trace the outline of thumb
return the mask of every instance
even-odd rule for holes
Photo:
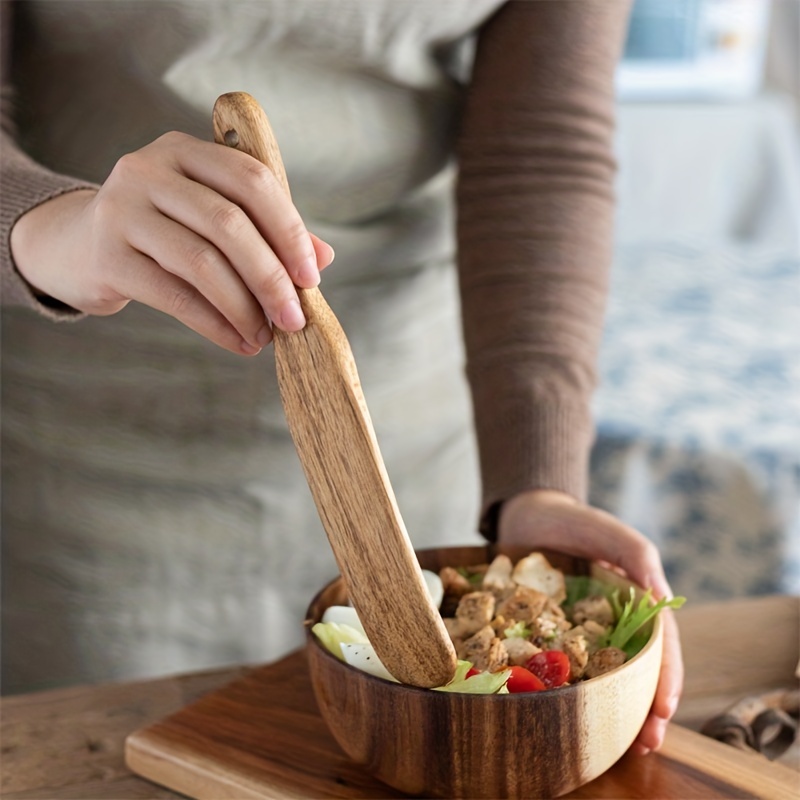
[[[655,598],[672,597],[672,592],[665,575],[657,547],[640,532],[606,512],[571,500],[564,500],[553,492],[535,491],[515,496],[504,505],[500,520],[500,540],[535,546],[546,546],[578,557],[602,561],[622,571],[635,582],[646,588],[652,587]]]

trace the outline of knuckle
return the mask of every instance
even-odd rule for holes
[[[137,150],[125,154],[119,158],[112,169],[111,176],[128,181],[135,178],[140,178],[157,167],[159,160],[163,163],[166,157],[168,163],[174,159],[174,154],[184,148],[191,137],[186,134],[176,131],[170,131],[161,135],[153,141]]]
[[[197,298],[197,292],[192,288],[188,286],[184,286],[173,289],[168,299],[168,308],[171,315],[177,318],[181,318],[191,306]]]
[[[240,236],[248,225],[249,220],[246,214],[239,206],[232,204],[226,204],[221,206],[212,213],[212,224],[215,230],[219,231],[226,237],[236,237]]]
[[[190,249],[185,256],[185,261],[191,274],[195,276],[205,276],[212,275],[218,271],[222,263],[221,257],[216,249],[210,245],[198,245]]]
[[[252,190],[261,194],[273,195],[282,190],[280,185],[273,172],[265,165],[253,159],[248,159],[243,165],[243,174],[242,179]]]
[[[260,275],[256,282],[255,288],[257,296],[265,301],[272,308],[277,307],[281,302],[285,293],[286,283],[286,273],[281,269],[276,269],[267,271]]]
[[[310,250],[310,239],[306,227],[299,217],[288,221],[282,231],[282,235],[289,247],[294,251],[298,251],[299,254],[303,255]]]
[[[187,134],[175,130],[161,134],[153,143],[154,145],[171,149],[179,148],[185,144],[187,139],[189,138]]]
[[[111,172],[111,177],[127,181],[139,174],[142,168],[143,155],[138,151],[128,153],[119,158]]]

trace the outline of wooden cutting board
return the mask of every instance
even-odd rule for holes
[[[389,798],[405,796],[375,780],[343,754],[320,717],[311,688],[305,652],[300,650],[279,661],[258,669],[199,700],[158,723],[131,734],[126,741],[126,763],[134,773],[198,800],[255,800],[259,798]],[[626,755],[601,777],[565,797],[598,800],[687,800],[691,798],[762,798],[766,800],[798,800],[800,780],[795,772],[755,754],[745,753],[672,724],[661,752],[642,758]]]

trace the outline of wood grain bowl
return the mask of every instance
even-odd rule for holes
[[[309,630],[329,606],[346,603],[346,590],[340,577],[323,588],[310,604],[307,615],[307,648],[312,684],[321,713],[336,740],[347,755],[385,783],[409,794],[448,798],[511,798],[556,797],[587,783],[607,770],[625,753],[643,725],[654,696],[660,668],[663,630],[657,617],[647,646],[625,665],[599,677],[569,686],[542,692],[505,695],[469,695],[431,691],[381,680],[347,665],[330,654]],[[489,546],[445,548],[418,551],[421,567],[437,571],[444,566],[466,566],[488,562],[501,550]],[[630,582],[598,565],[549,551],[550,561],[568,574],[590,574],[627,590]],[[506,551],[514,560],[528,553]]]

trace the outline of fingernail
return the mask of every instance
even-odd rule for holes
[[[253,345],[245,341],[241,341],[240,348],[243,353],[247,355],[255,355],[260,352],[262,348]]]
[[[335,252],[333,248],[329,245],[327,245],[330,253],[327,262],[324,266],[328,266],[334,261],[335,257]]]
[[[262,347],[266,346],[271,340],[272,336],[272,332],[269,323],[265,323],[263,327],[259,330],[256,336],[256,340],[258,344]]]
[[[291,299],[284,307],[280,316],[283,329],[287,331],[297,331],[303,328],[306,321],[299,302],[297,299]]]
[[[320,282],[320,277],[316,257],[312,255],[305,260],[298,273],[299,283],[305,288],[316,287]]]

